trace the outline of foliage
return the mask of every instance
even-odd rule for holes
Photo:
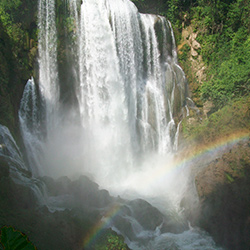
[[[237,48],[235,48],[226,60],[222,61],[221,65],[218,66],[218,68],[213,70],[214,77],[209,80],[202,85],[203,98],[206,99],[211,98],[215,105],[219,108],[232,99],[237,96],[241,96],[249,93],[250,91],[249,79],[250,75],[250,60],[249,62],[250,54],[250,46],[249,48],[250,35],[248,40],[242,45]]]
[[[1,0],[0,5],[0,20],[2,23],[4,28],[9,36],[11,40],[11,44],[16,55],[24,48],[25,49],[29,48],[29,44],[27,41],[29,38],[36,39],[36,32],[32,34],[32,30],[30,28],[30,22],[34,22],[34,18],[35,12],[34,8],[36,8],[36,1],[26,0],[25,1],[17,0],[9,1],[5,0]]]
[[[250,48],[249,44],[250,36],[250,2],[245,0],[167,0],[163,2],[163,8],[161,14],[167,17],[172,23],[177,39],[177,44],[180,40],[180,35],[182,30],[185,26],[192,25],[194,32],[198,32],[197,40],[201,45],[200,53],[205,64],[206,70],[206,78],[199,90],[203,101],[212,100],[217,110],[225,105],[235,98],[249,94],[250,88],[249,82],[250,74]],[[180,61],[186,72],[189,65],[188,61],[190,52],[181,48],[185,53],[179,55]]]
[[[3,227],[1,230],[1,231],[0,249],[9,250],[34,250],[36,249],[32,243],[27,239],[27,236],[23,235],[21,232],[17,231],[11,227]]]
[[[126,244],[122,241],[121,237],[113,235],[110,235],[108,238],[108,243],[106,247],[106,250],[124,250],[128,249]]]
[[[17,134],[15,128],[18,126],[17,121],[17,112],[24,84],[25,84],[32,74],[34,75],[33,67],[34,59],[36,55],[37,38],[36,15],[37,1],[31,0],[15,0],[11,1],[7,0],[1,0],[0,3],[0,123],[9,127],[13,134]]]
[[[118,235],[113,231],[111,229],[107,229],[109,230],[104,231],[101,238],[95,244],[91,249],[100,250],[129,250],[128,246],[124,243],[124,239],[123,237]]]
[[[249,59],[250,53],[250,34],[249,25],[250,3],[244,0],[224,1],[220,1],[206,1],[208,5],[204,5],[205,1],[199,1],[200,5],[192,9],[196,25],[200,27],[199,41],[201,44],[201,53],[207,67],[207,81],[204,82],[201,89],[203,101],[210,99],[214,102],[216,110],[222,107],[234,98],[248,94],[250,90],[249,82],[250,72],[250,63]]]
[[[239,98],[230,103],[226,105],[221,109],[217,111],[212,114],[206,119],[202,121],[198,118],[200,122],[190,123],[188,117],[184,120],[182,124],[183,136],[189,141],[194,140],[202,145],[207,143],[231,136],[235,133],[239,133],[243,132],[246,133],[250,133],[250,95]]]

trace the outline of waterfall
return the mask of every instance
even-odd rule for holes
[[[77,100],[71,101],[78,105],[79,113],[70,114],[73,108],[65,109],[60,98],[61,86],[57,60],[58,53],[67,53],[57,50],[57,32],[54,0],[40,0],[38,8],[39,48],[39,77],[37,86],[33,79],[29,80],[24,91],[19,113],[20,125],[27,153],[29,165],[35,175],[51,174],[57,168],[63,171],[70,163],[72,172],[88,172],[92,175],[98,174],[97,179],[102,180],[106,177],[110,178],[116,175],[125,177],[127,173],[136,169],[153,154],[162,155],[170,154],[175,149],[178,133],[174,118],[178,116],[186,104],[186,92],[187,84],[184,73],[178,64],[175,42],[171,25],[164,17],[139,13],[134,4],[128,0],[85,0],[81,2],[76,0],[68,0],[68,19],[71,23],[71,30],[68,34],[70,59],[73,65],[68,65],[74,76],[70,87],[76,92],[74,96]],[[38,115],[42,106],[45,116]],[[77,142],[73,140],[74,134],[78,134]],[[80,125],[77,124],[80,119]]]
[[[1,156],[8,161],[11,166],[11,169],[14,170],[13,172],[18,169],[21,171],[26,171],[28,170],[25,164],[24,163],[22,154],[20,151],[20,150],[12,136],[8,128],[2,125],[0,125],[0,156]]]
[[[163,154],[169,151],[171,147],[170,134],[168,128],[169,124],[171,121],[167,116],[172,116],[172,112],[169,113],[168,100],[168,94],[166,90],[165,84],[164,71],[165,67],[162,64],[167,63],[167,58],[164,58],[162,63],[160,61],[160,56],[163,51],[159,51],[159,47],[155,27],[156,23],[158,22],[162,24],[164,23],[164,19],[156,16],[151,15],[141,14],[140,17],[143,28],[143,31],[145,35],[145,55],[146,53],[145,62],[146,60],[145,92],[140,94],[145,101],[142,104],[141,110],[142,116],[141,123],[147,125],[143,128],[144,134],[142,137],[144,141],[143,144],[147,145],[151,142],[147,139],[150,138],[152,139],[151,145],[155,145],[155,146],[159,153]],[[165,25],[163,28],[160,32],[165,33]]]
[[[10,176],[15,183],[28,187],[33,191],[36,196],[37,200],[40,205],[44,205],[45,203],[44,192],[45,188],[43,183],[37,179],[30,177],[30,173],[24,161],[23,156],[8,128],[0,124],[0,158],[7,162],[9,166]]]
[[[173,150],[176,127],[174,120],[174,104],[179,101],[180,107],[184,105],[185,101],[181,96],[185,95],[186,81],[178,82],[180,73],[176,53],[175,43],[171,26],[163,17],[144,14],[140,14],[132,2],[128,1],[103,1],[86,0],[82,2],[79,16],[76,10],[76,2],[72,1],[70,5],[71,12],[76,20],[76,32],[78,44],[79,80],[76,90],[81,116],[82,125],[88,133],[90,143],[99,156],[109,159],[97,163],[102,165],[101,169],[105,168],[105,165],[114,166],[123,164],[127,166],[135,165],[139,159],[147,153],[154,152],[163,155]],[[182,73],[183,80],[185,77],[183,71]]]
[[[39,66],[39,81],[40,89],[44,98],[45,102],[46,110],[46,123],[48,131],[54,127],[56,122],[55,114],[58,108],[59,102],[58,72],[57,57],[57,35],[55,15],[55,0],[39,0],[38,11],[38,26],[39,30],[38,43],[39,58],[38,56]]]
[[[0,156],[7,157],[17,178],[21,183],[29,183],[32,189],[37,190],[35,177],[46,175],[54,177],[65,176],[73,177],[82,174],[90,176],[103,188],[108,189],[112,195],[122,195],[126,198],[143,198],[151,202],[170,218],[184,220],[180,211],[180,204],[189,183],[189,168],[173,171],[173,158],[178,148],[178,138],[181,124],[180,117],[186,106],[187,90],[187,83],[184,72],[178,64],[175,41],[171,24],[162,16],[139,13],[134,4],[128,0],[67,0],[67,19],[65,23],[70,25],[70,31],[65,24],[64,30],[66,39],[63,49],[57,49],[57,33],[60,28],[56,21],[55,0],[39,0],[38,13],[39,42],[38,51],[39,75],[38,79],[31,78],[26,84],[20,106],[19,113],[20,128],[23,139],[28,166],[26,167],[21,153],[6,127],[0,126]],[[189,247],[184,249],[199,249],[201,245],[210,250],[214,244],[211,239],[197,229],[191,229],[179,234],[167,233],[161,234],[159,227],[153,232],[144,230],[132,216],[137,227],[136,232],[139,242],[130,241],[124,236],[131,249],[159,249],[184,246],[188,241]],[[64,92],[68,87],[73,94],[66,97],[73,99],[64,104]],[[24,171],[31,171],[34,177],[30,179],[23,177]],[[60,60],[56,58],[66,58],[65,66]],[[62,78],[69,72],[71,76],[66,80]],[[197,248],[196,242],[201,242]],[[63,86],[66,81],[67,87]]]
[[[33,78],[28,81],[25,87],[19,110],[19,119],[21,132],[23,139],[28,161],[29,167],[34,176],[41,176],[45,174],[44,166],[46,165],[45,155],[47,146],[46,143],[49,143],[49,139],[52,135],[55,128],[57,128],[58,121],[59,99],[59,91],[57,53],[57,32],[56,23],[55,0],[39,0],[38,5],[38,26],[39,30],[38,39],[38,44],[39,82],[37,87]]]
[[[42,162],[44,142],[43,138],[44,136],[43,130],[44,108],[44,103],[40,96],[39,91],[36,86],[33,77],[27,83],[24,89],[23,96],[20,104],[19,113],[19,119],[22,136],[26,151],[28,163],[32,173],[35,176],[42,175],[44,174],[42,166]]]

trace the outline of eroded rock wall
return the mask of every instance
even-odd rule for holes
[[[196,177],[195,181],[200,201],[200,214],[198,220],[200,226],[209,232],[213,236],[216,241],[224,246],[228,249],[242,249],[240,250],[250,249],[250,176],[250,140],[248,138],[232,147],[228,152],[223,154],[221,158],[216,159],[199,173]]]

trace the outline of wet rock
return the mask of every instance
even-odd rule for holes
[[[68,177],[64,176],[56,180],[57,192],[59,194],[69,194],[69,190],[71,182],[71,181]]]
[[[56,184],[53,178],[46,176],[42,176],[44,177],[39,177],[39,178],[45,185],[48,192],[48,194],[53,196],[58,195],[56,189],[57,191]]]
[[[98,207],[103,208],[101,207],[105,207],[113,201],[113,200],[108,191],[106,190],[100,190],[98,194]]]
[[[114,221],[114,223],[115,227],[119,230],[122,235],[126,235],[126,236],[130,241],[134,241],[137,240],[137,237],[135,232],[133,228],[133,222],[127,217],[121,216],[117,216]]]
[[[55,180],[53,178],[46,176],[39,178],[43,181],[47,188],[48,194],[52,197],[50,200],[57,197],[61,196],[60,201],[61,202],[65,201],[65,206],[67,207],[71,206],[72,207],[92,207],[99,208],[106,207],[112,200],[112,199],[107,190],[99,190],[98,184],[92,181],[86,176],[80,176],[78,180],[72,181],[67,177],[65,176]]]
[[[53,186],[54,192],[51,192],[57,195],[68,195],[72,196],[72,202],[73,202],[72,206],[81,207],[92,207],[99,208],[107,206],[111,201],[112,200],[107,190],[99,190],[98,184],[97,184],[89,179],[88,177],[84,176],[80,176],[79,179],[72,181],[67,177],[62,177],[57,180],[54,184],[54,188]],[[51,184],[50,182],[50,186],[52,186]]]
[[[122,205],[117,216],[113,220],[113,224],[122,234],[127,236],[131,240],[142,242],[146,239],[143,238],[143,232],[147,231],[152,233],[156,230],[160,230],[162,234],[163,233],[171,232],[172,233],[180,233],[188,229],[188,224],[182,221],[178,221],[174,218],[168,218],[162,214],[159,210],[146,201],[141,199],[138,199],[127,202],[125,205]],[[147,237],[149,237],[150,233]]]
[[[137,199],[128,203],[128,204],[130,207],[132,212],[132,216],[136,219],[145,230],[149,230],[153,231],[164,222],[164,217],[162,213],[156,208],[146,201],[141,199]]]
[[[197,175],[195,180],[197,189],[201,204],[200,207],[200,213],[198,221],[200,225],[212,235],[216,241],[224,246],[228,249],[237,249],[246,250],[250,248],[250,194],[250,140],[246,140],[237,144],[220,158],[214,161],[210,164]]]
[[[76,180],[71,183],[70,192],[73,195],[75,203],[76,206],[85,207],[96,207],[98,203],[98,194],[99,190],[98,189],[98,185],[90,180],[88,177],[84,176],[80,176],[78,180]]]
[[[186,230],[188,230],[188,225],[186,220],[177,220],[174,218],[168,218],[168,219],[164,221],[165,222],[161,225],[160,229],[162,233],[171,233],[178,234],[184,232]]]
[[[37,199],[33,191],[28,187],[21,185],[17,184],[9,177],[2,177],[0,181],[0,206],[7,207],[18,207],[21,209],[29,209],[33,208],[38,205],[37,204]]]
[[[8,164],[3,157],[0,156],[0,179],[4,177],[9,177],[9,166]]]

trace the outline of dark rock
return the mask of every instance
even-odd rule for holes
[[[196,186],[201,203],[200,208],[200,214],[198,220],[199,224],[213,236],[216,242],[220,243],[228,249],[239,249],[244,250],[250,249],[250,188],[250,148],[248,144],[249,142],[244,141],[237,144],[220,158],[213,162],[199,173],[196,177]]]
[[[131,241],[133,241],[137,239],[136,235],[133,229],[131,221],[126,217],[121,216],[117,216],[114,221],[114,224],[116,228],[120,231],[122,235],[126,235],[127,238]]]
[[[86,190],[87,192],[87,190],[91,192],[92,191],[97,191],[98,189],[98,184],[97,184],[89,179],[87,176],[80,176],[79,179],[76,180],[72,182],[71,189],[73,191],[82,190]]]
[[[176,218],[168,218],[168,219],[164,221],[160,228],[162,233],[170,233],[179,234],[185,231],[186,230],[188,230],[188,225],[186,220],[176,220]]]
[[[0,156],[0,179],[3,177],[9,177],[9,166],[5,159],[4,158]]]
[[[64,194],[68,194],[70,193],[70,189],[71,181],[68,177],[64,176],[56,180],[57,193],[60,195]]]
[[[144,238],[140,236],[141,231],[155,231],[158,226],[162,233],[170,232],[173,233],[180,233],[187,229],[187,224],[180,221],[177,221],[173,218],[167,218],[156,208],[146,201],[141,199],[137,199],[126,203],[120,207],[119,212],[112,221],[112,225],[114,226],[124,235],[130,240],[140,242],[144,244]]]
[[[60,200],[65,203],[65,207],[70,207],[68,206],[74,207],[91,208],[101,208],[105,207],[113,201],[107,190],[99,190],[98,185],[85,176],[80,176],[78,180],[72,181],[66,176],[60,178],[55,181],[54,179],[50,177],[45,176],[40,178],[47,188],[48,195],[56,197],[61,196]]]
[[[49,195],[54,196],[58,195],[57,193],[57,189],[56,184],[53,178],[46,176],[42,176],[44,177],[39,177],[39,178],[45,185],[47,189]]]
[[[157,0],[159,1],[151,0],[146,0],[142,1],[132,0],[137,7],[139,11],[139,12],[143,13],[158,14],[164,9],[162,8],[166,8],[166,5],[163,0]]]
[[[163,223],[164,219],[164,218],[163,214],[149,203],[141,199],[137,199],[132,201],[127,204],[130,206],[132,213],[133,217],[142,225],[145,230],[150,230],[154,231],[155,230],[157,226],[159,226]]]
[[[98,203],[98,185],[90,180],[88,177],[84,176],[80,176],[78,180],[76,180],[71,183],[70,192],[73,195],[75,203],[76,206],[85,207],[96,207]]]
[[[38,205],[37,204],[37,199],[33,191],[28,187],[18,184],[17,184],[9,177],[2,177],[0,181],[0,206],[7,207],[18,207],[21,209],[29,209],[33,208]]]
[[[113,201],[113,200],[108,191],[106,190],[100,190],[98,196],[98,201],[99,199],[98,206],[99,207],[105,207]]]
[[[192,224],[190,225],[195,225],[197,221],[198,215],[199,217],[200,208],[200,204],[199,199],[197,199],[196,195],[190,193],[186,193],[184,197],[182,199],[180,203],[180,206],[183,212],[183,214],[186,219],[186,221],[188,221]]]
[[[97,184],[89,179],[88,177],[84,176],[80,176],[78,180],[73,181],[70,185],[69,194],[72,194],[74,198],[75,204],[76,206],[85,207],[101,208],[106,206],[110,203],[112,199],[107,190],[102,190],[100,191]]]

